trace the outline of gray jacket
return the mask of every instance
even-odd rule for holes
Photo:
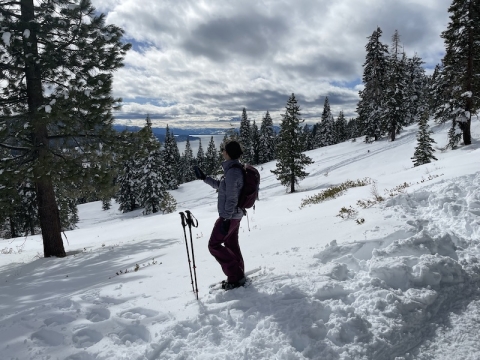
[[[224,176],[219,180],[215,180],[208,175],[204,181],[205,183],[218,190],[217,208],[220,217],[227,219],[240,219],[243,217],[243,213],[242,209],[238,208],[237,205],[240,192],[243,186],[243,171],[239,168],[231,166],[234,164],[240,164],[239,160],[235,159],[236,160],[228,160],[223,162],[222,165],[224,172]]]

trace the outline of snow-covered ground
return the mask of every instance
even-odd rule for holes
[[[439,161],[413,169],[411,160],[416,144],[416,126],[408,127],[395,142],[382,141],[367,145],[361,139],[309,152],[315,163],[308,167],[309,176],[301,182],[297,193],[288,194],[271,173],[274,162],[261,166],[261,194],[255,210],[241,223],[240,240],[247,270],[262,267],[250,287],[209,293],[209,285],[224,278],[219,266],[208,252],[207,243],[216,215],[216,192],[200,181],[185,184],[172,193],[178,201],[178,211],[191,210],[200,223],[193,229],[199,296],[197,301],[192,291],[183,232],[178,213],[142,216],[140,211],[123,215],[115,208],[102,212],[100,203],[81,204],[79,229],[66,233],[65,244],[69,257],[62,259],[41,259],[42,244],[40,236],[0,241],[0,251],[12,253],[0,255],[0,359],[59,359],[80,360],[103,359],[381,359],[437,359],[460,360],[480,358],[480,142],[480,121],[475,120],[471,126],[475,144],[452,151],[435,153]],[[302,200],[334,185],[367,177],[376,184],[350,189],[340,197],[299,209]],[[364,210],[356,201],[372,199],[375,190],[386,199]],[[433,126],[438,147],[445,144],[448,127]],[[350,220],[337,216],[342,207],[357,211]]]

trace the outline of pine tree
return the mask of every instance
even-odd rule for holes
[[[355,139],[360,136],[361,136],[362,132],[359,128],[358,122],[358,118],[353,118],[349,120],[347,124],[347,128],[348,138],[351,139]]]
[[[121,146],[122,151],[117,154],[119,158],[120,168],[117,180],[118,191],[116,195],[116,199],[119,206],[119,210],[125,213],[132,211],[140,207],[138,199],[139,198],[140,180],[141,175],[139,170],[141,166],[140,161],[141,138],[139,133],[133,133],[124,131],[121,136],[122,139]]]
[[[266,163],[275,159],[275,132],[273,126],[273,121],[268,110],[262,120],[260,128],[259,143],[259,163],[261,164]]]
[[[196,165],[203,169],[205,166],[206,159],[205,158],[205,154],[202,145],[201,139],[199,139],[199,146],[196,157],[195,161]]]
[[[425,110],[419,122],[419,130],[417,134],[417,146],[415,149],[414,155],[412,158],[415,167],[424,164],[429,163],[433,160],[438,160],[434,157],[433,152],[435,151],[432,146],[433,143],[435,143],[434,139],[430,136],[433,132],[429,129],[428,122],[428,112]]]
[[[163,177],[167,190],[174,190],[178,188],[179,184],[178,177],[179,155],[178,147],[173,134],[170,130],[168,125],[166,125],[165,140],[162,153],[164,166],[165,167]]]
[[[281,183],[283,185],[290,188],[291,193],[295,192],[295,184],[298,184],[298,181],[303,179],[309,174],[304,171],[306,166],[314,162],[309,157],[302,153],[303,146],[300,140],[300,134],[301,132],[300,123],[304,121],[300,118],[300,108],[297,103],[293,92],[286,105],[286,111],[282,118],[281,128],[278,136],[277,153],[277,160],[276,169],[271,171]]]
[[[260,164],[260,133],[255,121],[254,121],[251,128],[251,144],[252,164],[255,165]]]
[[[163,176],[165,172],[165,166],[160,149],[160,144],[153,134],[148,144],[149,154],[143,159],[140,171],[142,175],[139,181],[139,203],[144,209],[143,214],[147,215],[152,213],[156,213],[162,210],[162,199],[168,194]]]
[[[109,145],[113,144],[115,134],[112,128],[112,110],[119,105],[120,99],[114,99],[111,95],[113,72],[122,66],[122,58],[131,45],[122,43],[123,31],[117,27],[105,24],[105,15],[96,13],[89,0],[84,0],[72,6],[71,1],[63,0],[37,2],[33,0],[8,1],[2,0],[0,4],[0,70],[2,77],[0,96],[0,146],[12,150],[7,161],[2,161],[0,172],[14,173],[18,181],[32,173],[35,184],[38,213],[43,240],[44,256],[66,256],[62,240],[60,214],[55,194],[56,183],[89,180],[96,174],[91,174],[97,167],[84,167],[85,163],[95,163],[109,155]],[[54,167],[56,174],[51,174]]]
[[[310,126],[307,124],[305,124],[302,129],[300,136],[300,140],[302,144],[302,147],[303,151],[313,150],[313,140],[312,131],[310,130]]]
[[[338,143],[346,141],[349,138],[347,130],[347,121],[344,115],[343,111],[340,111],[337,119],[335,123],[336,132],[337,140],[336,142]]]
[[[189,139],[189,137],[187,137],[185,148],[181,163],[182,165],[182,170],[181,172],[183,177],[183,181],[181,182],[188,182],[192,181],[196,179],[193,169],[194,164],[194,158],[193,153]]]
[[[360,100],[357,106],[358,120],[360,122],[363,134],[367,143],[378,140],[383,134],[384,92],[386,87],[386,83],[388,66],[388,47],[380,41],[382,30],[378,27],[371,35],[366,46],[367,53],[365,62],[363,65],[364,69],[363,78],[364,89],[359,92]]]
[[[332,115],[329,102],[328,97],[325,96],[324,107],[320,123],[318,123],[317,128],[315,141],[316,147],[320,147],[332,145],[336,143],[335,125],[333,116]]]
[[[125,160],[123,164],[123,170],[121,174],[119,174],[117,181],[119,188],[118,193],[116,196],[117,202],[119,205],[119,210],[124,213],[129,212],[135,210],[139,206],[137,202],[137,193],[136,189],[137,185],[137,175],[135,167],[135,163],[133,159]]]
[[[422,113],[427,110],[429,105],[428,92],[428,79],[422,66],[425,63],[416,54],[414,57],[407,60],[407,81],[406,112],[406,125],[410,125],[418,122]]]
[[[434,115],[435,118],[443,118],[443,109],[448,108],[449,97],[448,90],[449,86],[448,79],[444,74],[443,69],[443,64],[437,64],[432,75],[429,77],[427,86],[428,106],[429,112]]]
[[[391,141],[395,140],[396,136],[406,124],[407,86],[406,63],[406,57],[405,53],[401,53],[400,35],[396,29],[392,39],[392,47],[391,54],[388,60],[389,64],[387,74],[387,78],[384,95],[385,93],[384,107],[383,132],[388,133]]]
[[[239,141],[243,149],[243,155],[242,155],[244,162],[248,163],[252,163],[253,157],[252,152],[252,148],[251,129],[250,122],[248,118],[247,113],[245,108],[243,108],[241,119],[239,134]]]
[[[465,145],[471,145],[471,116],[478,111],[480,104],[478,97],[480,86],[480,5],[478,1],[466,0],[453,0],[449,9],[450,19],[447,29],[441,35],[445,43],[446,51],[442,62],[443,68],[437,83],[444,85],[444,98],[448,101],[436,111],[435,116],[436,120],[442,123],[452,120],[452,124],[449,134],[449,147],[455,148],[462,137]]]
[[[215,175],[219,173],[220,171],[220,164],[218,161],[218,151],[215,145],[215,144],[214,140],[212,135],[207,149],[207,151],[205,157],[205,162],[203,167],[203,171],[208,175]]]

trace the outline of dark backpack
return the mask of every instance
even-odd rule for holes
[[[231,167],[236,167],[242,169],[244,177],[244,183],[241,191],[239,197],[237,207],[244,209],[250,208],[254,206],[255,202],[258,198],[259,187],[260,181],[260,175],[257,169],[250,165],[246,164],[242,166],[241,164],[235,164]]]

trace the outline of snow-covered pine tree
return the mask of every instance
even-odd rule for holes
[[[179,184],[178,178],[179,156],[178,146],[177,145],[173,134],[170,130],[168,125],[166,125],[165,140],[162,153],[163,157],[164,169],[163,180],[165,184],[167,190],[174,190],[178,188]]]
[[[304,151],[312,150],[313,148],[313,138],[311,129],[309,125],[305,124],[302,129],[300,136],[303,150]]]
[[[141,170],[142,175],[140,182],[139,202],[144,209],[142,214],[147,215],[152,213],[156,213],[163,210],[161,205],[163,200],[168,194],[163,177],[165,170],[165,166],[160,148],[160,144],[156,138],[153,135],[147,147],[149,150],[147,155],[143,160],[143,166]]]
[[[443,64],[437,64],[432,74],[428,79],[427,92],[429,111],[436,118],[443,117],[443,109],[448,108],[449,99],[448,88],[449,88],[448,79],[443,72]]]
[[[348,139],[355,139],[360,136],[361,136],[362,132],[359,128],[358,122],[359,124],[358,118],[353,118],[348,121],[347,126]]]
[[[118,192],[116,196],[117,203],[119,204],[119,210],[124,213],[132,211],[139,207],[137,200],[138,196],[138,172],[137,172],[135,159],[126,159],[123,163],[123,168],[117,179],[118,188]]]
[[[132,211],[140,207],[139,200],[138,202],[140,185],[139,180],[141,175],[140,172],[141,164],[140,164],[142,144],[141,133],[136,133],[125,131],[121,133],[121,145],[118,149],[122,151],[117,154],[119,158],[119,173],[117,177],[117,181],[118,191],[116,195],[116,199],[119,206],[119,210],[125,213]]]
[[[252,150],[252,146],[251,129],[250,122],[248,118],[247,113],[245,108],[243,108],[242,113],[239,132],[239,141],[242,147],[243,151],[242,159],[246,163],[252,163],[253,157]]]
[[[111,96],[113,72],[122,66],[122,60],[126,52],[131,46],[122,41],[123,31],[114,25],[105,24],[105,16],[95,11],[90,0],[76,1],[39,1],[29,0],[13,1],[1,0],[0,5],[0,53],[2,76],[0,84],[0,145],[13,150],[6,161],[1,161],[4,172],[15,172],[18,181],[12,178],[14,185],[33,172],[45,257],[55,256],[62,257],[66,256],[62,240],[59,208],[55,196],[55,184],[75,178],[77,182],[90,179],[97,174],[89,174],[86,178],[82,176],[96,167],[86,168],[83,164],[100,161],[99,157],[110,156],[109,145],[114,143],[115,133],[112,127],[112,111],[121,101]],[[81,151],[75,151],[74,147],[81,148]]]
[[[273,126],[273,121],[268,110],[262,120],[260,128],[259,151],[259,163],[262,164],[270,161],[275,159],[275,132]]]
[[[199,146],[195,160],[195,164],[201,168],[203,169],[205,166],[206,159],[205,158],[205,153],[203,149],[201,138],[199,140]]]
[[[422,165],[438,159],[433,155],[434,149],[432,145],[435,141],[430,135],[434,132],[430,130],[428,123],[429,116],[427,111],[424,111],[419,121],[419,129],[417,135],[417,145],[415,149],[414,155],[412,158],[415,167],[416,166]]]
[[[450,22],[441,36],[444,40],[446,50],[443,60],[443,70],[439,82],[446,85],[445,94],[449,102],[437,110],[435,117],[438,122],[444,123],[452,120],[452,126],[449,132],[449,142],[448,147],[455,148],[462,137],[465,145],[471,145],[471,118],[478,110],[480,106],[479,94],[480,86],[480,5],[478,1],[466,0],[453,0],[448,10],[450,14]]]
[[[183,177],[182,183],[183,182],[184,183],[192,181],[196,179],[193,169],[194,164],[195,165],[193,153],[190,142],[189,137],[187,137],[185,148],[181,162],[182,168],[181,173]]]
[[[205,157],[205,162],[203,167],[203,171],[208,175],[215,175],[219,173],[220,173],[221,167],[219,162],[218,161],[218,151],[215,145],[215,143],[212,135],[211,137],[207,148],[207,151]]]
[[[255,121],[253,121],[253,123],[251,127],[251,145],[252,163],[250,164],[256,165],[260,163],[259,157],[260,149],[260,134],[258,126],[257,126]]]
[[[300,108],[293,93],[287,102],[285,114],[282,117],[281,128],[278,136],[277,151],[277,160],[276,169],[271,171],[281,183],[283,185],[290,188],[291,193],[295,192],[295,185],[309,174],[304,171],[306,166],[313,163],[312,159],[302,153],[303,147],[300,137],[301,130],[300,123],[304,121],[301,118]]]
[[[324,108],[322,113],[321,120],[317,127],[315,142],[316,146],[319,147],[332,145],[336,143],[335,125],[333,116],[332,115],[328,97],[325,97],[324,104]]]
[[[400,36],[396,29],[392,39],[391,55],[388,59],[389,64],[387,74],[387,78],[385,90],[383,130],[389,135],[390,141],[394,141],[397,135],[405,125],[406,121],[406,106],[408,101],[407,96],[407,82],[406,63],[407,61],[405,53],[401,51]]]
[[[344,111],[340,111],[337,119],[335,123],[336,132],[337,140],[336,142],[338,143],[346,141],[349,138],[347,130],[347,121],[344,115]]]
[[[0,181],[0,231],[1,237],[7,238],[11,238],[36,234],[36,229],[39,228],[38,217],[35,195],[36,196],[32,181],[26,180],[14,187],[12,184],[7,184],[7,179],[2,177]]]
[[[383,134],[382,130],[384,106],[384,93],[386,85],[388,66],[388,47],[380,41],[382,31],[379,26],[368,39],[366,47],[367,54],[365,63],[363,64],[364,70],[362,79],[365,88],[359,92],[360,100],[357,106],[358,120],[361,124],[362,131],[365,136],[365,142],[369,143],[378,140]]]
[[[421,115],[424,111],[428,109],[428,98],[427,94],[428,90],[428,79],[422,66],[424,63],[420,57],[415,54],[412,58],[407,59],[407,66],[406,70],[408,83],[407,81],[406,112],[406,125],[410,125],[418,122]]]

